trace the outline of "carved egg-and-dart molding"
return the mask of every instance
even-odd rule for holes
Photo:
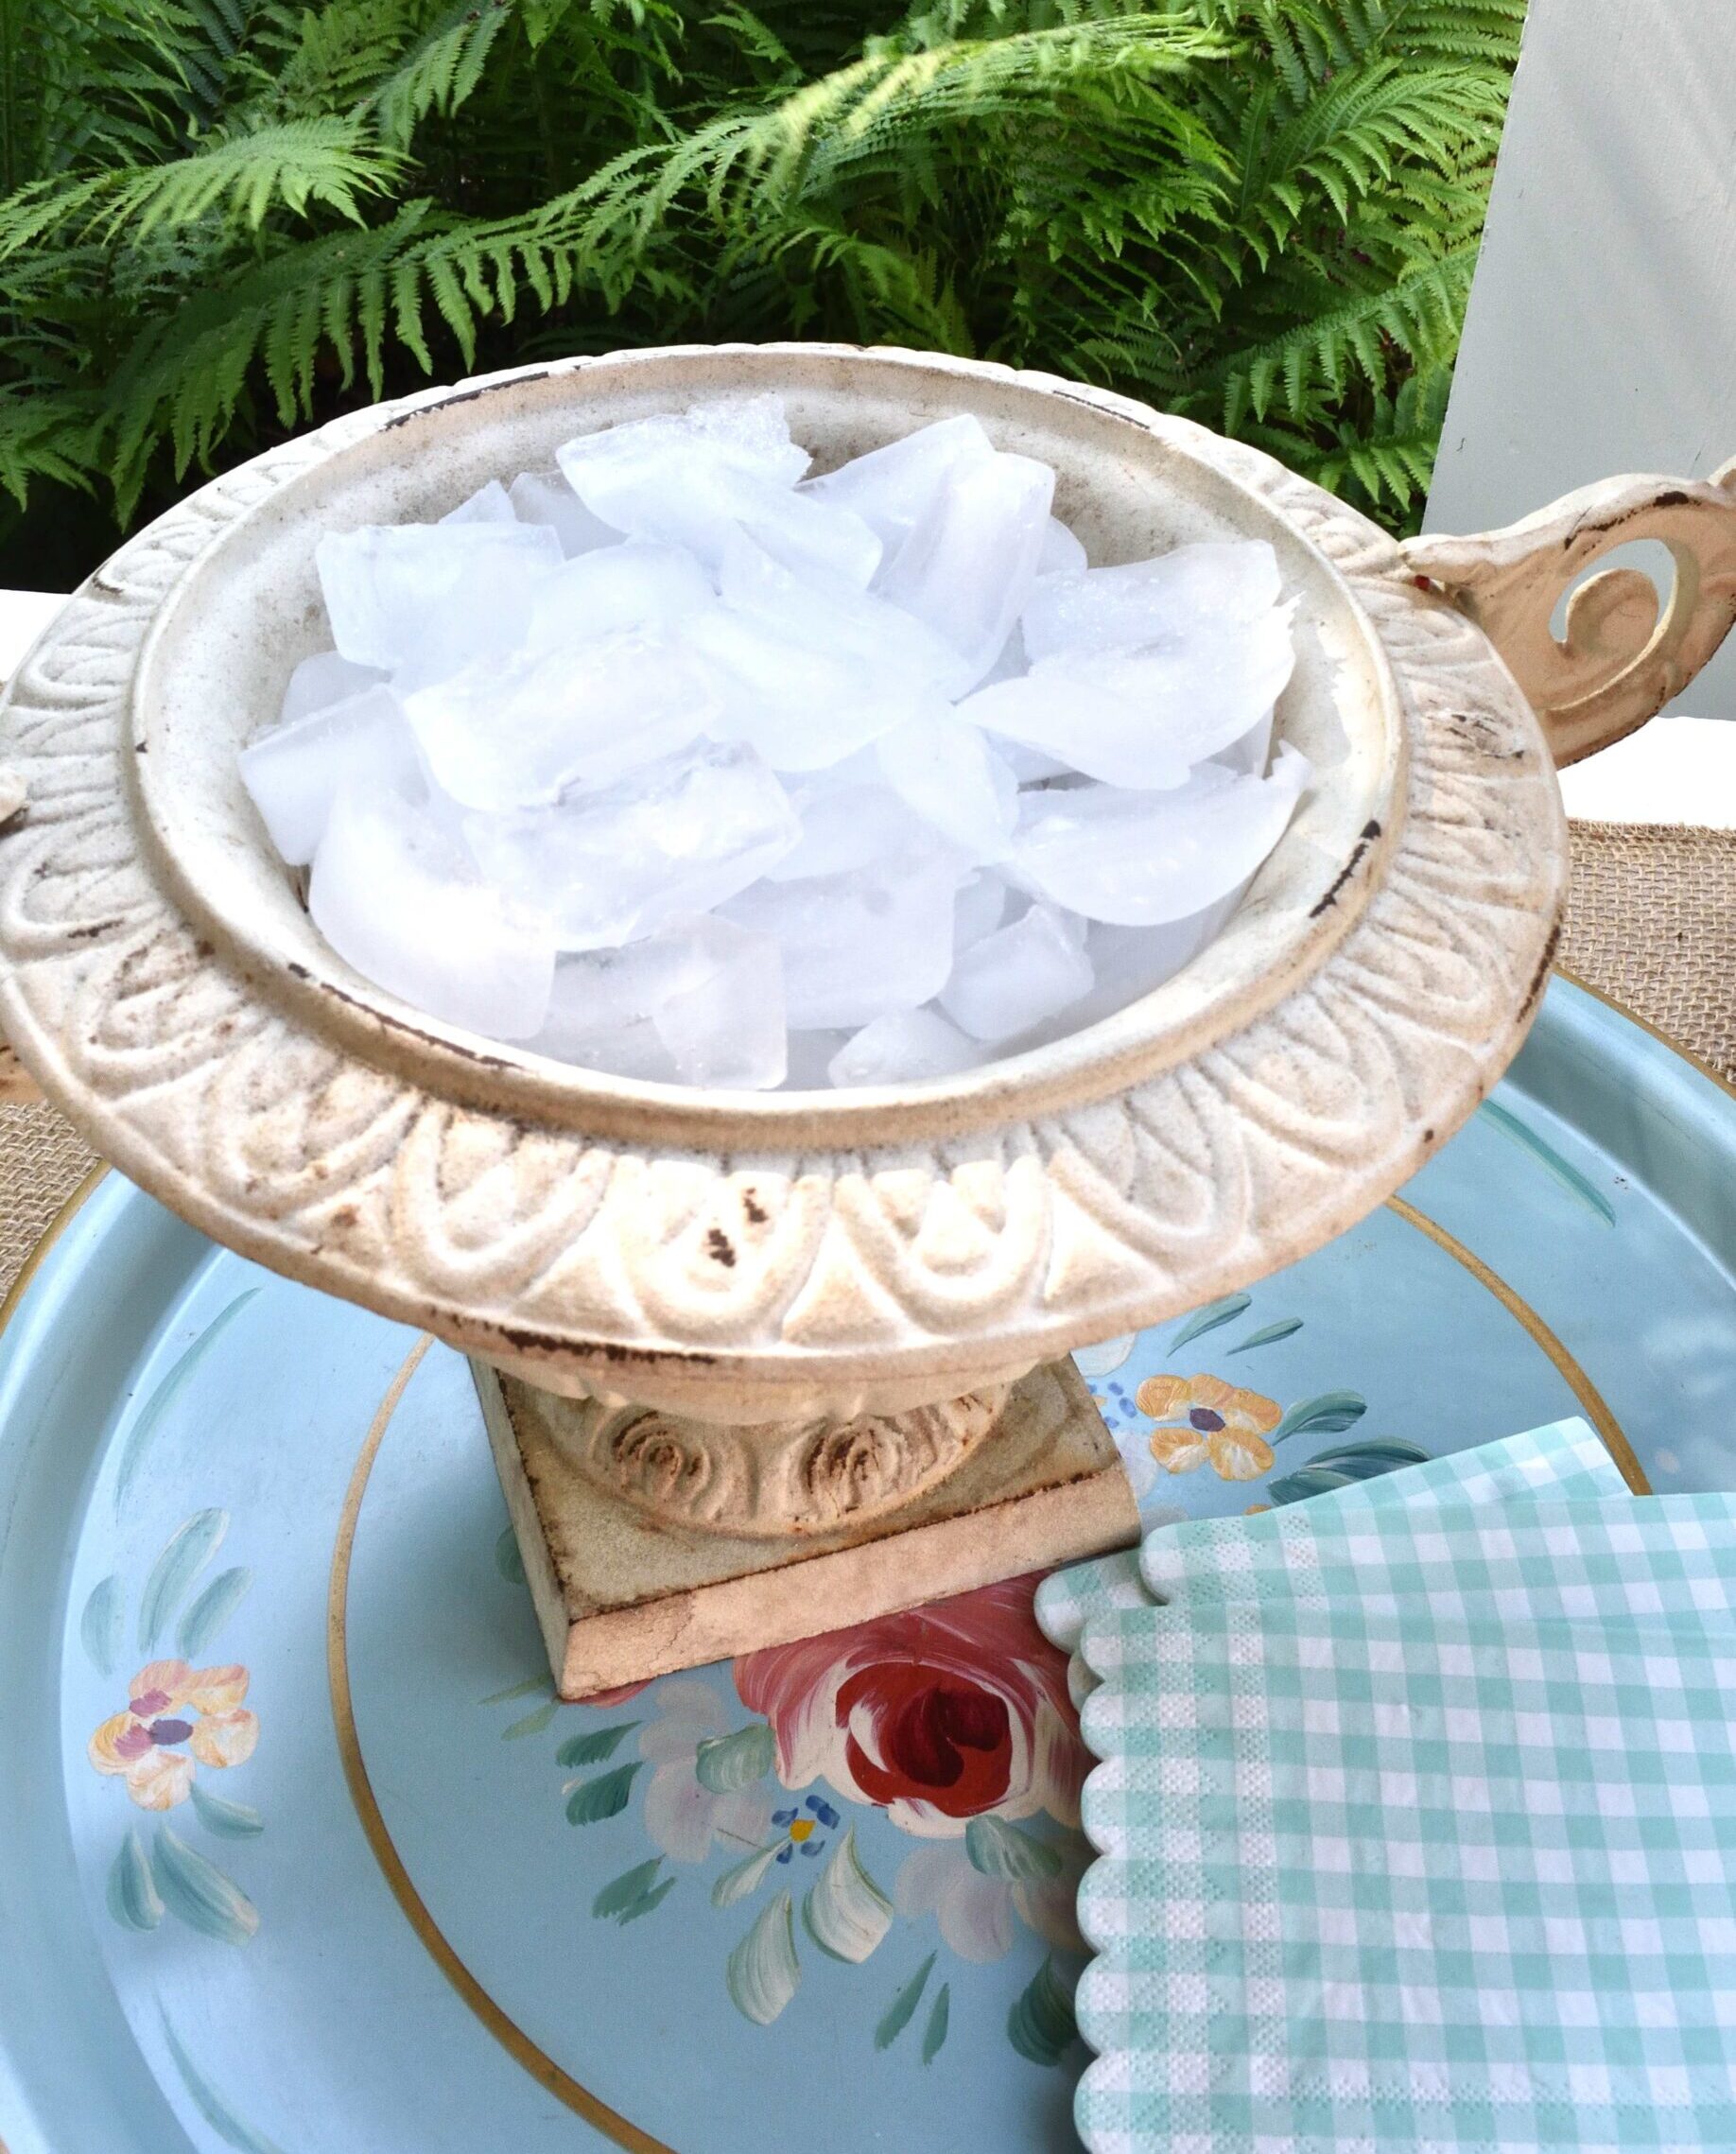
[[[880,1414],[1000,1384],[1075,1346],[1154,1321],[1268,1273],[1353,1224],[1406,1179],[1480,1101],[1514,1052],[1542,993],[1564,893],[1566,829],[1541,729],[1489,642],[1365,519],[1256,452],[1106,392],[994,366],[900,352],[788,346],[650,352],[513,372],[345,418],[210,483],[130,542],[78,593],[16,674],[0,711],[0,758],[24,783],[28,807],[0,832],[0,1033],[109,1159],[213,1237],[286,1274],[422,1327],[547,1387],[733,1422]],[[311,558],[319,530],[439,514],[490,476],[542,464],[569,434],[720,392],[773,387],[789,395],[792,430],[827,465],[950,411],[974,409],[998,441],[1058,467],[1057,504],[1101,564],[1201,537],[1269,536],[1297,605],[1298,669],[1277,718],[1318,773],[1296,820],[1223,936],[1158,993],[1070,1039],[945,1081],[881,1091],[739,1095],[617,1081],[569,1069],[432,1022],[360,979],[321,944],[240,788],[233,751],[274,715],[289,669],[326,638]]]

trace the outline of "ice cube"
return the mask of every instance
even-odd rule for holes
[[[1280,587],[1276,553],[1266,541],[1196,543],[1140,563],[1043,576],[1032,591],[1021,617],[1026,648],[1033,662],[1064,651],[1129,649],[1188,635],[1205,623],[1249,623],[1276,604]]]
[[[406,698],[405,709],[437,784],[466,808],[498,812],[552,803],[570,786],[601,787],[681,749],[699,736],[720,707],[698,663],[682,648],[653,636],[627,633],[537,651],[521,649],[505,659],[482,661]]]
[[[712,916],[679,916],[645,938],[616,948],[566,956],[557,964],[547,1021],[531,1045],[539,1051],[616,1075],[756,1090],[781,1082],[786,1053],[779,956],[774,944]]]
[[[562,559],[559,542],[547,529],[483,522],[446,526],[373,527],[324,535],[316,547],[316,563],[337,649],[347,659],[391,671],[403,667],[419,681],[432,680],[486,651],[511,650],[525,634],[537,584]]]
[[[988,868],[970,876],[960,887],[955,901],[954,950],[959,954],[999,927],[1007,908],[1008,887],[1002,877]]]
[[[788,1050],[780,950],[774,939],[718,917],[686,923],[696,961],[691,974],[656,1004],[651,1016],[659,1038],[671,1054],[680,1082],[720,1088],[767,1089],[784,1082]]]
[[[957,706],[959,720],[991,733],[1018,782],[1030,783],[1076,771],[1126,787],[1167,789],[1185,783],[1189,767],[1187,756],[1166,737],[1160,716],[1150,707],[1091,679],[1083,670],[1085,661],[1050,660],[1051,671],[1038,670],[982,688]]]
[[[1082,543],[1066,524],[1051,514],[1045,528],[1044,540],[1037,559],[1036,573],[1039,580],[1051,575],[1083,575],[1087,569],[1087,555]]]
[[[296,667],[287,684],[280,714],[281,724],[287,726],[318,710],[347,700],[384,678],[379,669],[358,665],[330,650],[310,656]]]
[[[889,679],[895,677],[949,698],[957,692],[962,668],[957,654],[943,638],[884,600],[824,571],[790,568],[745,532],[734,535],[726,545],[720,563],[719,586],[724,603],[744,619]]]
[[[1074,1005],[1093,985],[1092,964],[1085,952],[1083,924],[1050,905],[1037,902],[1015,921],[975,943],[960,956],[940,1000],[943,1011],[976,1040],[999,1043],[1009,1040]]]
[[[793,1090],[824,1090],[830,1085],[829,1065],[850,1035],[844,1030],[790,1032],[788,1041],[788,1063],[784,1088]]]
[[[831,1060],[828,1070],[831,1083],[838,1086],[881,1086],[934,1080],[975,1067],[983,1059],[981,1050],[933,1009],[888,1012],[855,1034]]]
[[[685,549],[652,542],[624,541],[585,552],[567,562],[539,586],[527,634],[526,649],[540,651],[571,642],[631,630],[670,634],[681,623],[716,601],[710,581],[694,557]]]
[[[239,753],[239,773],[281,858],[289,864],[304,864],[313,859],[339,790],[347,787],[364,798],[394,788],[413,797],[422,788],[422,770],[415,740],[394,694],[377,684],[339,704],[325,706],[293,723],[272,729]]]
[[[307,905],[315,924],[331,947],[363,976],[437,1019],[502,1040],[527,1040],[543,1026],[550,998],[555,948],[546,919],[479,881],[470,860],[423,811],[391,790],[364,798],[347,786],[339,790],[313,862]]]
[[[520,474],[507,491],[517,519],[526,525],[547,526],[555,531],[564,554],[570,559],[595,548],[618,543],[621,534],[590,512],[558,469]]]
[[[963,663],[963,688],[981,681],[997,660],[1030,594],[1049,515],[1055,477],[1050,467],[1023,457],[998,452],[990,460],[963,461],[955,467],[875,584],[879,595],[941,634],[958,651]]]
[[[694,617],[683,630],[683,642],[703,665],[719,711],[709,722],[716,737],[747,741],[777,771],[816,772],[840,763],[910,716],[913,704],[908,682],[814,649],[796,634],[784,634],[720,606]]]
[[[859,584],[868,582],[880,559],[880,544],[864,523],[846,511],[793,494],[793,484],[808,461],[807,453],[790,442],[779,398],[758,396],[623,424],[567,442],[557,453],[561,470],[587,509],[608,526],[632,535],[687,547],[708,567],[716,567],[729,536],[744,524],[761,534],[780,556],[814,562]]]
[[[506,489],[498,479],[492,479],[456,508],[437,520],[442,527],[473,523],[512,523],[516,520],[512,504]]]
[[[994,452],[990,439],[974,414],[963,414],[928,426],[849,461],[832,472],[802,482],[802,493],[812,499],[852,512],[870,527],[890,555],[906,539],[949,474],[960,463],[986,460]]]
[[[890,1010],[916,1008],[933,998],[946,980],[952,958],[953,901],[959,877],[948,859],[919,855],[884,860],[840,875],[804,881],[756,884],[730,901],[723,911],[738,924],[776,937],[783,954],[788,1019],[793,1030],[857,1028]]]
[[[917,814],[963,850],[972,863],[980,865],[1002,857],[1010,841],[1017,815],[1017,779],[976,728],[938,707],[919,713],[878,739],[874,752],[888,785]]]
[[[1212,905],[1249,878],[1281,838],[1311,773],[1305,757],[1285,743],[1270,777],[1239,776],[1215,764],[1203,765],[1183,787],[1168,791],[1134,791],[1098,785],[1024,794],[1011,858],[1012,871],[1045,897],[1091,919],[1136,927],[1180,921]]]
[[[1092,991],[1069,1015],[1069,1030],[1100,1021],[1159,987],[1213,941],[1240,904],[1251,875],[1215,902],[1176,921],[1147,927],[1130,927],[1093,922],[1086,935],[1086,949],[1094,966],[1095,981]]]
[[[1065,758],[1081,772],[1116,787],[1167,789],[1181,783],[1189,767],[1231,748],[1259,726],[1286,684],[1293,663],[1289,608],[1276,608],[1245,624],[1213,623],[1171,645],[1128,651],[1067,651],[1036,661],[1026,677],[981,689],[959,707],[959,717],[1049,755]]]
[[[832,783],[835,773],[829,771],[805,780],[795,778],[786,787],[801,823],[802,835],[798,844],[767,873],[775,881],[806,879],[842,873],[887,855],[919,849],[929,836],[922,822],[887,786],[856,782]]]
[[[757,879],[797,842],[801,829],[788,797],[764,762],[743,745],[707,742],[647,764],[612,785],[569,790],[555,807],[464,818],[464,836],[484,874],[507,893],[548,912],[559,948],[580,950],[619,945],[680,914],[706,912]]]

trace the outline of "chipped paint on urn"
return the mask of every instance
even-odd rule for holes
[[[418,1326],[548,1389],[723,1423],[852,1419],[995,1390],[1067,1349],[1147,1324],[1265,1275],[1352,1225],[1413,1173],[1494,1084],[1535,1014],[1564,900],[1566,832],[1544,734],[1491,644],[1364,518],[1256,452],[1110,393],[995,366],[906,352],[797,345],[652,351],[516,371],[346,418],[214,480],[126,545],[74,598],[18,671],[0,718],[0,753],[29,803],[0,835],[0,1031],[97,1148],[152,1193],[217,1239],[284,1273]],[[954,1079],[877,1091],[750,1095],[685,1090],[580,1072],[436,1024],[359,978],[321,943],[239,786],[234,750],[274,715],[289,669],[326,638],[311,555],[321,530],[440,514],[491,476],[545,462],[571,433],[725,391],[776,387],[823,468],[948,412],[974,410],[997,441],[1058,468],[1057,505],[1101,565],[1213,536],[1269,537],[1297,607],[1298,664],[1278,721],[1318,773],[1299,814],[1222,937],[1155,994],[1073,1037]],[[837,1468],[878,1503],[866,1452]]]

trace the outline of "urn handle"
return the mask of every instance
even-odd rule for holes
[[[1559,768],[1625,737],[1680,693],[1712,656],[1736,619],[1736,459],[1706,481],[1650,476],[1621,476],[1580,489],[1501,530],[1464,536],[1426,535],[1402,543],[1407,566],[1432,582],[1489,637],[1536,710]],[[1674,584],[1661,609],[1651,579],[1634,568],[1609,568],[1582,583],[1569,601],[1563,637],[1554,634],[1550,618],[1562,589],[1616,546],[1654,538],[1667,547],[1675,566]]]

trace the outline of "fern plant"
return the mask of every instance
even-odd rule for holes
[[[1031,365],[1117,387],[1249,438],[1402,528],[1427,485],[1520,26],[1522,0],[943,0],[908,11],[829,0],[0,0],[0,581],[68,582],[188,483],[314,420],[422,379],[563,351],[708,338],[825,337],[917,344]]]

